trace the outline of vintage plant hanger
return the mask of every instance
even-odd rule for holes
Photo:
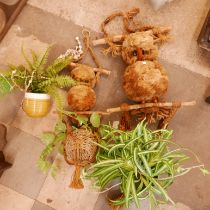
[[[43,152],[40,157],[39,163],[40,169],[49,169],[50,164],[49,160],[50,154],[54,151],[55,145],[60,144],[59,147],[63,147],[63,154],[65,159],[67,163],[71,165],[75,165],[75,170],[69,187],[79,189],[84,187],[80,175],[81,168],[95,161],[95,157],[97,150],[97,146],[93,142],[98,142],[98,137],[97,130],[100,125],[100,115],[109,114],[105,112],[98,112],[90,111],[95,104],[96,100],[96,95],[93,89],[99,81],[100,74],[110,75],[110,72],[102,68],[99,63],[90,45],[90,35],[88,31],[83,31],[84,40],[85,46],[86,51],[89,51],[92,57],[98,67],[94,68],[84,64],[74,63],[80,61],[81,61],[82,57],[78,57],[77,54],[73,64],[72,62],[70,66],[74,68],[70,72],[72,78],[78,83],[68,91],[68,96],[67,98],[71,111],[60,109],[57,111],[63,115],[60,115],[62,121],[59,127],[64,124],[65,130],[65,135],[62,134],[62,138],[58,141],[53,137],[54,141],[53,148],[51,143],[47,146]],[[60,58],[64,58],[69,55],[70,50],[66,50],[68,51],[63,55],[59,56]],[[59,134],[55,129],[54,136]],[[46,156],[46,150],[49,151]],[[51,149],[47,149],[49,146]],[[78,48],[81,50],[81,47]]]
[[[109,47],[103,50],[104,54],[112,53],[113,56],[121,56],[124,62],[128,65],[123,75],[122,82],[123,90],[129,99],[143,106],[144,108],[133,110],[135,106],[132,108],[133,112],[129,111],[130,105],[125,105],[129,107],[121,110],[125,112],[122,118],[121,124],[129,124],[129,122],[122,122],[129,119],[133,116],[137,117],[141,120],[146,118],[148,122],[153,123],[159,121],[158,128],[163,127],[168,124],[180,106],[180,102],[172,102],[174,103],[166,102],[171,106],[157,106],[157,102],[160,102],[161,97],[167,92],[169,82],[167,73],[164,67],[158,61],[158,47],[170,39],[170,27],[146,26],[133,20],[140,10],[137,7],[127,12],[116,12],[105,19],[102,23],[101,28],[104,35],[104,39],[93,40],[93,45],[95,46],[103,44],[107,44]],[[122,17],[125,34],[110,36],[106,28],[107,25],[117,17]],[[150,103],[150,107],[144,106],[145,103]],[[190,106],[196,102],[189,102]]]

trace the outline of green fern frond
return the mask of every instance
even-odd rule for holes
[[[39,89],[48,88],[50,88],[51,85],[58,86],[56,87],[62,88],[71,87],[76,85],[77,84],[75,80],[73,80],[70,76],[64,75],[60,75],[52,78],[50,78],[44,81],[39,83],[38,85]]]
[[[38,60],[38,56],[34,50],[30,49],[31,54],[33,59],[33,63],[34,63]]]
[[[67,66],[70,64],[71,60],[71,58],[69,57],[66,57],[62,58],[58,58],[49,66],[48,67],[46,70],[46,73],[51,76],[55,76],[60,72]]]
[[[15,66],[17,65],[8,64],[8,66],[10,73],[15,70],[17,72],[26,72],[31,73],[29,69],[28,70],[25,66],[21,65],[19,65]]]
[[[22,44],[21,51],[23,56],[25,60],[29,67],[30,71],[33,71],[34,68],[33,65],[29,59],[26,55],[24,49],[23,50],[23,46]]]
[[[57,86],[61,88],[65,88],[74,86],[78,83],[76,81],[69,76],[65,75],[60,75],[54,78],[54,84],[55,82]]]
[[[34,68],[36,69],[37,73],[43,73],[44,71],[45,66],[48,60],[49,54],[50,51],[53,45],[49,45],[51,46],[48,46],[43,55],[37,59],[35,63],[34,64]]]
[[[51,168],[52,163],[50,162],[49,162],[48,158],[49,156],[52,152],[54,148],[54,144],[52,143],[48,145],[47,145],[43,151],[42,152],[39,158],[38,163],[38,168],[39,166],[40,170],[45,171],[49,170],[50,166]]]
[[[60,89],[53,86],[51,87],[46,88],[46,92],[52,97],[55,103],[57,108],[61,110],[63,109],[65,103],[65,99],[63,95],[63,94],[60,93]]]
[[[0,74],[0,97],[1,97],[9,93],[10,93],[13,88],[9,80],[4,76]]]

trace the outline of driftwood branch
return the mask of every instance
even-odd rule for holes
[[[154,42],[157,43],[163,41],[163,36],[167,37],[167,34],[170,32],[171,28],[172,27],[157,27],[157,28],[150,26],[152,27],[150,27],[144,26],[146,27],[142,27],[140,31],[139,29],[140,33],[141,31],[152,30],[154,35],[157,37],[154,38]],[[118,35],[110,36],[109,39],[110,41],[115,42],[120,42],[121,40],[121,42],[125,39],[125,35],[124,35],[120,34],[122,35]],[[103,45],[107,43],[107,39],[105,38],[100,38],[102,39],[93,40],[92,42],[93,46]],[[158,34],[162,34],[162,36],[158,36]]]
[[[79,112],[74,112],[80,115],[90,115],[94,113],[96,113],[100,115],[109,115],[111,114],[107,112],[97,111],[77,111]]]
[[[73,112],[79,115],[90,115],[94,113],[98,113],[100,115],[110,115],[110,113],[101,111],[75,111]],[[59,111],[55,111],[57,110],[53,111],[53,114],[55,114],[59,113]],[[66,114],[64,113],[63,113],[64,115]]]
[[[193,101],[189,102],[175,102],[153,103],[136,104],[132,105],[124,104],[120,107],[111,108],[107,109],[107,112],[110,113],[125,111],[128,111],[137,109],[153,107],[173,107],[188,106],[192,106],[196,104],[196,101]]]
[[[111,71],[101,68],[93,68],[93,71],[96,72],[100,72],[101,74],[110,75],[111,73]],[[73,67],[75,67],[79,64],[71,62],[70,66]]]
[[[101,39],[93,40],[92,43],[93,46],[102,45],[107,43],[106,39],[104,38]],[[111,41],[116,42],[123,41],[125,36],[126,35],[116,35],[112,37],[110,37],[110,39]]]

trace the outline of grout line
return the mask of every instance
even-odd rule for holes
[[[35,207],[35,202],[38,202],[45,206],[46,206],[52,209],[52,210],[56,210],[56,209],[50,206],[49,205],[42,202],[36,199],[34,199],[34,203],[31,209],[32,210],[33,210],[34,205]],[[35,208],[34,210],[36,210]]]
[[[18,194],[28,198],[35,201],[35,199],[29,196],[17,191],[17,190],[14,189],[9,187],[3,183],[0,183],[0,187],[1,185],[17,193]]]

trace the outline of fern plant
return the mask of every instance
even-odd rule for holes
[[[28,66],[19,65],[15,65],[9,64],[7,71],[0,71],[0,95],[5,95],[10,92],[15,88],[19,88],[21,90],[26,92],[39,93],[46,93],[52,96],[56,103],[57,107],[62,108],[63,102],[62,96],[59,92],[59,88],[67,88],[76,85],[76,81],[69,76],[65,75],[61,75],[60,73],[65,67],[69,65],[71,61],[71,57],[65,56],[67,57],[60,57],[54,60],[51,64],[47,66],[48,59],[50,50],[52,46],[49,46],[41,56],[32,50],[30,50],[31,54],[31,58],[28,57],[22,47],[22,53],[25,60]]]

